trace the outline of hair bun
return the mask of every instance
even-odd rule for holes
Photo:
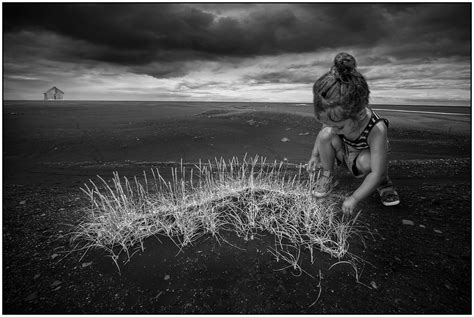
[[[351,55],[347,53],[343,52],[337,54],[334,59],[334,67],[335,67],[339,74],[343,75],[352,73],[356,68],[356,62],[355,58]]]

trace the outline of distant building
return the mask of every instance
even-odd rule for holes
[[[56,87],[52,87],[52,88],[45,92],[44,95],[44,100],[62,100],[63,98],[64,92],[59,89]]]

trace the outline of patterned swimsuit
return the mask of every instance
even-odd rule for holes
[[[348,168],[352,172],[354,176],[361,176],[356,166],[356,161],[357,157],[362,150],[369,149],[368,137],[373,127],[380,121],[384,121],[388,129],[389,124],[388,120],[379,116],[375,111],[371,110],[372,114],[370,119],[365,128],[356,140],[350,140],[344,137],[344,135],[337,135],[342,139],[344,146],[344,159]]]

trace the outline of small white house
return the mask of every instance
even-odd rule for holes
[[[52,87],[52,88],[45,92],[44,95],[44,100],[62,100],[63,98],[64,92],[59,89],[56,87]]]

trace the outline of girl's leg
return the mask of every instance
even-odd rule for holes
[[[318,147],[321,167],[323,169],[313,188],[313,195],[317,197],[323,197],[329,194],[337,184],[337,182],[333,180],[335,158],[342,160],[343,156],[342,150],[343,148],[342,141],[339,136],[331,133],[330,128],[323,128],[318,135]]]
[[[323,170],[333,174],[334,172],[335,157],[342,161],[343,157],[343,146],[342,141],[338,135],[332,134],[330,128],[325,128],[320,131],[318,136],[319,140],[319,152],[321,163]]]
[[[398,194],[393,185],[388,175],[388,164],[382,180],[377,188],[377,192],[378,192],[381,198],[382,203],[386,206],[390,206],[399,205],[400,201]],[[367,175],[371,171],[370,164],[370,152],[367,150],[363,150],[359,155],[356,160],[356,166],[359,172],[363,175]]]
[[[362,150],[358,155],[356,159],[355,165],[357,169],[359,175],[364,176],[370,173],[371,171],[371,163],[370,152],[367,148],[366,150]],[[353,172],[357,172],[355,171],[353,170]]]
[[[357,169],[361,175],[365,176],[371,172],[371,165],[370,152],[369,149],[361,151],[361,152],[356,159],[356,165]],[[392,182],[390,180],[388,176],[388,164],[387,166],[382,180],[380,183],[378,188],[390,186],[392,186]]]

